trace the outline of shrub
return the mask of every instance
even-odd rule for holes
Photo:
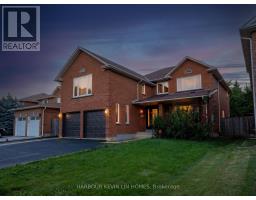
[[[158,116],[156,118],[155,116],[153,123],[153,127],[154,135],[157,137],[163,137],[163,134],[165,127],[164,119],[162,117]]]
[[[155,136],[159,137],[163,137],[186,138],[199,138],[201,139],[206,137],[209,135],[211,128],[210,124],[206,123],[203,123],[200,119],[199,113],[197,112],[193,112],[183,111],[178,109],[168,114],[164,117],[157,116],[154,120],[154,124],[153,128],[154,130]]]

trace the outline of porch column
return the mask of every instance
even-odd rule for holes
[[[206,102],[207,103],[203,103],[202,106],[202,120],[203,122],[207,122],[208,120],[208,103]]]
[[[159,109],[158,113],[159,111],[159,116],[163,117],[164,113],[163,106],[163,104],[159,104],[158,109]]]

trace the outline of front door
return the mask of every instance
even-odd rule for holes
[[[147,113],[146,117],[147,115],[146,127],[149,129],[151,129],[153,125],[155,117],[158,116],[158,108],[149,108],[147,109]]]

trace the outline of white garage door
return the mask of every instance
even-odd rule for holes
[[[31,136],[30,137],[32,136],[37,137],[39,136],[40,118],[41,117],[32,116],[28,117],[27,133],[27,136]]]
[[[17,117],[15,123],[15,136],[25,136],[25,130],[26,122],[26,118],[24,117]]]

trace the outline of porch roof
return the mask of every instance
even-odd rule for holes
[[[186,99],[191,98],[195,98],[200,97],[209,96],[211,92],[211,90],[207,90],[201,89],[199,90],[187,91],[172,93],[173,94],[168,94],[156,95],[142,100],[136,101],[135,100],[134,104],[141,104],[157,102],[161,102],[175,100]]]

